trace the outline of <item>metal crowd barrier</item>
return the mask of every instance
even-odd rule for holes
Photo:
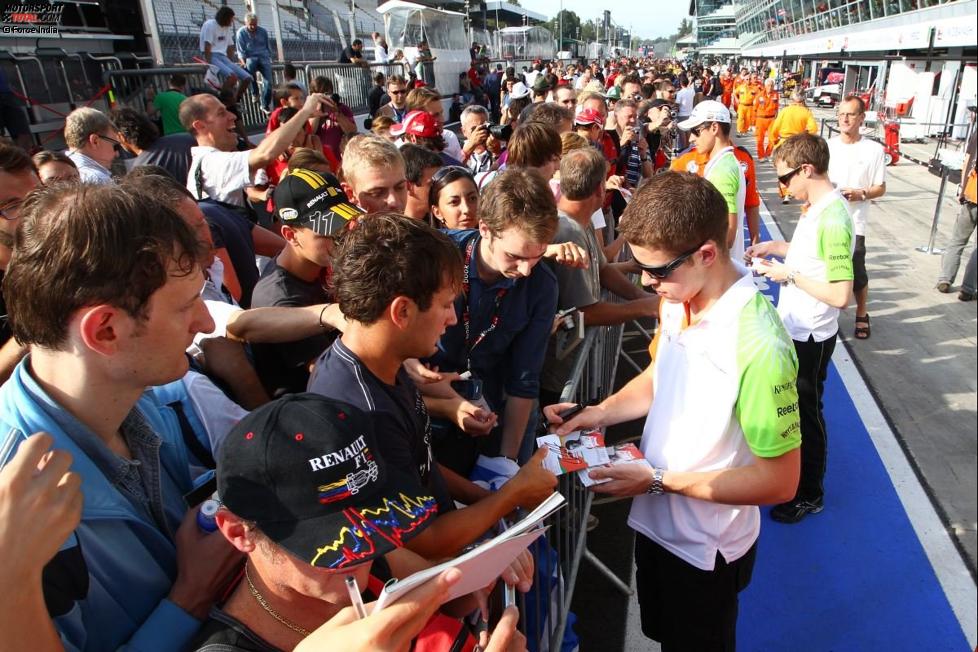
[[[586,542],[590,512],[594,494],[582,485],[575,474],[564,474],[559,478],[558,489],[567,501],[566,507],[553,516],[546,543],[557,552],[552,556],[544,544],[535,543],[533,549],[537,564],[553,559],[556,573],[537,573],[536,600],[524,599],[521,605],[521,625],[533,651],[561,649],[580,566],[583,558],[592,564],[600,574],[627,596],[632,589],[587,549]],[[583,342],[579,345],[571,372],[561,394],[560,401],[587,404],[597,403],[613,393],[619,358],[623,357],[637,369],[641,370],[622,349],[625,326],[588,327]],[[616,302],[621,300],[607,292],[603,300]],[[637,327],[646,338],[652,337],[635,321],[632,326]],[[613,224],[607,230],[613,234]]]
[[[105,84],[111,88],[111,103],[114,107],[118,102],[147,113],[152,101],[152,93],[167,90],[169,76],[175,73],[184,74],[188,79],[189,93],[214,91],[203,82],[207,67],[203,64],[184,64],[168,67],[141,69],[108,69],[103,74]],[[367,97],[373,85],[372,76],[379,71],[387,76],[406,74],[403,64],[372,64],[364,66],[323,61],[296,61],[298,80],[307,86],[316,76],[325,76],[333,81],[335,91],[355,115],[366,113],[368,109]],[[268,117],[260,110],[260,98],[250,86],[241,97],[238,107],[243,125],[249,131],[264,128]],[[273,64],[273,85],[283,82],[283,64]],[[450,95],[459,89],[438,89]]]
[[[332,80],[335,92],[339,95],[343,103],[350,107],[354,114],[368,113],[368,95],[374,84],[372,80],[376,72],[383,72],[386,78],[395,75],[405,76],[405,68],[400,63],[390,64],[372,64],[365,66],[320,61],[316,62],[299,62],[295,64],[298,68],[303,68],[307,85],[317,76],[324,76]]]

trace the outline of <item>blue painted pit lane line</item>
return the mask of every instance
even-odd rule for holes
[[[742,594],[737,646],[748,651],[775,651],[972,650],[976,644],[976,586],[842,342],[838,342],[825,386],[824,409],[829,435],[825,510],[791,526],[772,521],[763,507],[758,556],[751,585]],[[781,238],[780,230],[763,206],[762,237]],[[777,300],[778,285],[758,280],[763,293]]]

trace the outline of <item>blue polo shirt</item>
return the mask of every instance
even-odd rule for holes
[[[446,234],[455,242],[464,256],[469,243],[473,243],[473,252],[469,265],[470,292],[468,298],[461,292],[454,303],[458,323],[448,329],[439,341],[438,351],[428,360],[442,370],[463,372],[467,369],[464,318],[467,300],[470,308],[470,337],[474,340],[489,327],[495,313],[498,291],[506,288],[506,293],[498,307],[499,324],[470,352],[471,372],[484,383],[484,394],[494,410],[500,410],[504,402],[503,395],[535,399],[539,393],[539,379],[557,306],[557,283],[553,272],[545,265],[537,264],[528,277],[517,279],[504,278],[489,286],[480,280],[477,269],[477,260],[480,237],[478,230],[446,230]]]

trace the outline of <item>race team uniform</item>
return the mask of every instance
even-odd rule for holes
[[[800,447],[796,386],[797,362],[792,344],[772,304],[755,289],[751,274],[742,268],[743,276],[721,296],[697,323],[689,325],[688,305],[663,301],[660,307],[660,325],[650,349],[654,396],[644,429],[640,450],[654,467],[670,471],[704,472],[750,465],[755,457],[775,458]],[[627,523],[636,531],[636,565],[643,630],[647,636],[682,649],[701,649],[733,634],[738,591],[748,584],[760,525],[759,507],[726,505],[673,494],[643,495],[635,497]],[[735,574],[735,585],[721,580],[727,573]],[[711,577],[721,578],[719,583],[711,584]]]

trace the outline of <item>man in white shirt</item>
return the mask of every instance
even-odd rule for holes
[[[114,183],[109,169],[118,154],[118,149],[121,145],[118,133],[107,116],[97,109],[87,107],[83,107],[71,112],[66,118],[64,133],[65,142],[69,149],[68,155],[78,168],[80,179],[83,183],[103,184]]]
[[[254,175],[272,162],[290,146],[298,133],[310,119],[325,116],[324,103],[327,99],[323,94],[313,93],[294,117],[266,136],[256,148],[236,152],[237,136],[234,127],[237,118],[212,94],[200,94],[189,97],[180,105],[180,123],[196,138],[197,146],[191,149],[191,162],[186,186],[198,200],[206,197],[237,206],[245,206],[244,188],[251,185]]]
[[[621,464],[591,471],[595,492],[634,498],[628,523],[636,532],[636,577],[643,632],[667,650],[734,650],[739,593],[750,582],[760,527],[759,504],[777,503],[792,496],[798,483],[800,437],[796,388],[797,361],[791,342],[772,305],[755,287],[749,272],[730,258],[727,243],[727,211],[724,197],[707,181],[695,175],[669,172],[654,176],[639,189],[622,216],[620,229],[644,275],[661,298],[658,330],[650,347],[651,365],[615,394],[564,422],[558,414],[571,404],[548,405],[543,412],[561,435],[576,430],[607,426],[644,417],[646,421],[640,447],[649,463]]]
[[[236,63],[234,19],[235,14],[232,8],[228,6],[222,6],[217,11],[214,18],[206,21],[202,24],[199,40],[199,48],[204,60],[229,78],[234,77],[238,83],[236,101],[245,90],[252,82],[253,78],[248,71]]]
[[[770,240],[751,246],[745,254],[746,259],[780,257],[784,262],[765,260],[753,267],[770,280],[782,284],[778,304],[778,313],[793,342],[798,361],[797,388],[801,436],[801,475],[795,498],[771,508],[771,519],[785,523],[797,523],[808,515],[821,512],[824,505],[824,478],[827,461],[827,427],[822,408],[827,371],[835,346],[840,311],[848,304],[853,285],[853,226],[847,203],[828,178],[829,152],[827,143],[817,136],[802,132],[786,140],[774,152],[774,162],[778,181],[790,194],[810,206],[798,221],[790,243]]]
[[[382,35],[378,32],[373,32],[371,36],[374,44],[374,63],[381,64],[387,64],[389,59],[388,50],[388,46]]]
[[[830,180],[848,202],[854,225],[855,245],[853,256],[853,289],[856,305],[854,338],[862,340],[871,337],[870,320],[867,309],[868,295],[868,276],[865,263],[866,252],[865,237],[870,210],[870,201],[883,195],[886,190],[885,178],[886,156],[883,148],[879,143],[861,136],[860,131],[865,118],[865,103],[857,96],[847,96],[838,107],[839,135],[828,140],[830,156],[828,174]]]
[[[731,121],[730,111],[721,103],[713,100],[705,100],[696,105],[690,117],[676,125],[684,132],[690,132],[698,153],[710,155],[702,175],[719,190],[727,202],[729,225],[727,242],[733,259],[740,260],[744,252],[744,234],[746,186],[744,171],[735,155],[733,145],[730,139]]]

